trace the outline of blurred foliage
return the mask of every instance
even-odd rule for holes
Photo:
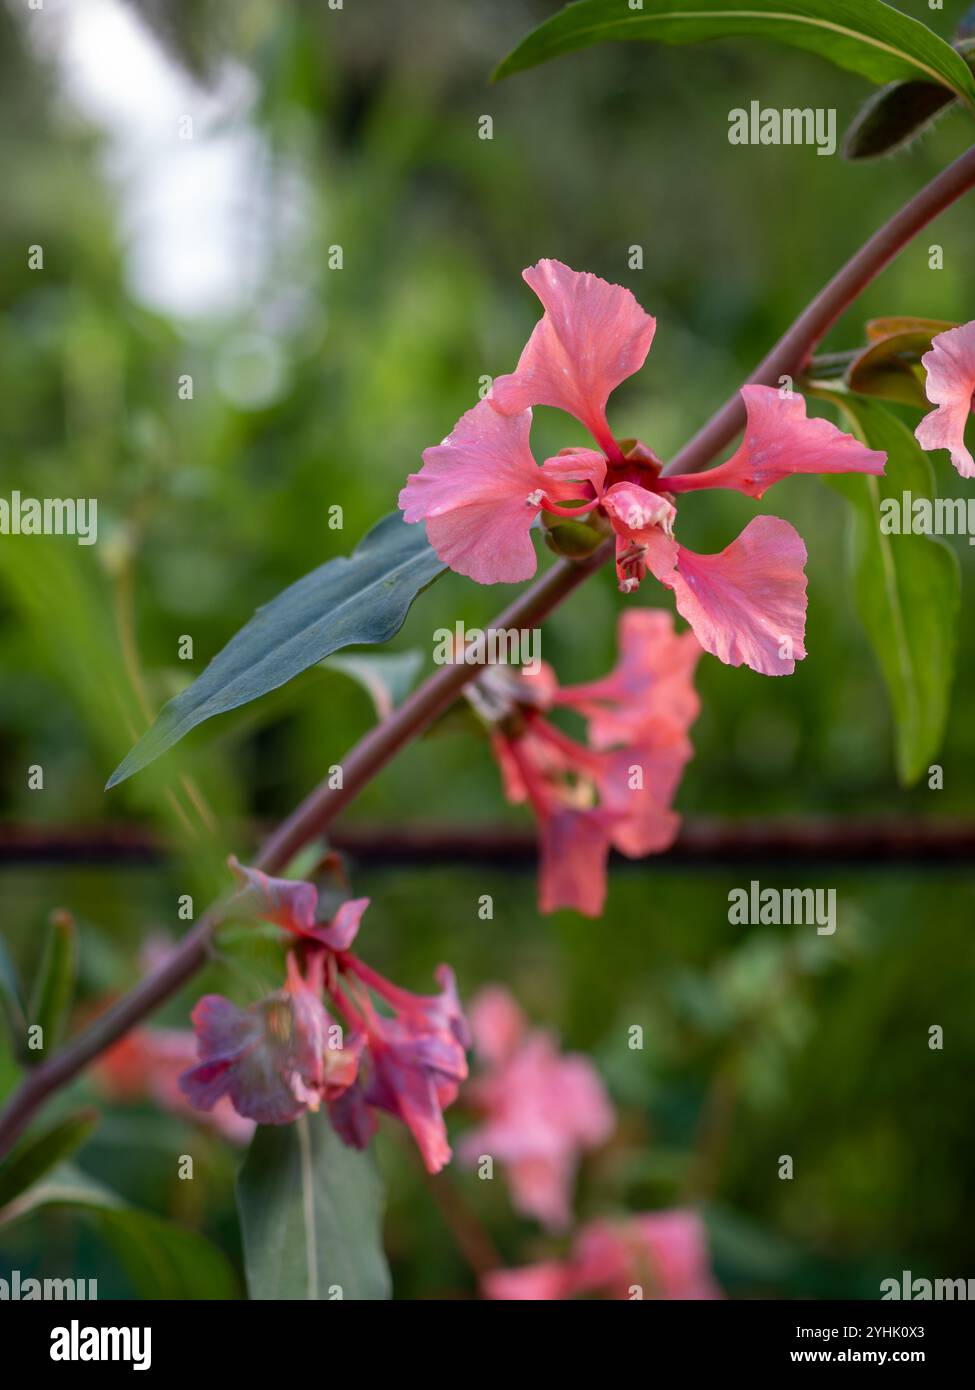
[[[627,283],[659,322],[647,368],[613,400],[613,426],[669,455],[720,405],[837,266],[894,210],[971,140],[965,116],[954,112],[898,160],[853,166],[810,149],[729,147],[728,110],[738,106],[835,106],[844,127],[868,94],[863,82],[804,54],[736,41],[677,51],[605,45],[492,88],[490,68],[552,6],[535,0],[390,0],[332,10],[318,0],[134,3],[184,77],[213,88],[243,73],[244,110],[196,121],[201,141],[244,125],[253,147],[238,218],[241,291],[230,307],[204,314],[167,313],[137,270],[146,209],[128,204],[132,176],[107,130],[77,108],[48,26],[66,23],[54,0],[38,16],[0,5],[0,151],[8,181],[0,213],[1,495],[98,497],[99,544],[0,536],[0,816],[23,823],[95,825],[134,818],[166,835],[175,853],[168,869],[6,868],[0,877],[6,942],[25,982],[35,975],[50,910],[69,908],[79,928],[79,1021],[139,977],[141,947],[155,934],[178,935],[177,896],[223,887],[225,854],[250,852],[245,825],[286,813],[374,720],[370,697],[341,670],[319,668],[248,710],[222,717],[106,797],[103,782],[151,718],[275,592],[354,543],[391,506],[406,474],[476,398],[482,376],[510,370],[537,314],[519,272],[542,255]],[[800,871],[800,883],[837,887],[842,916],[835,938],[801,928],[731,928],[726,893],[742,883],[795,884],[786,864],[689,874],[648,863],[615,872],[604,921],[537,917],[531,878],[504,868],[355,871],[355,891],[371,895],[362,952],[403,985],[424,990],[439,959],[454,963],[465,996],[487,979],[505,980],[534,1018],[595,1055],[622,1113],[618,1137],[585,1165],[578,1204],[583,1216],[695,1198],[707,1202],[720,1279],[738,1294],[865,1296],[902,1267],[952,1278],[970,1274],[972,1120],[964,1100],[973,1053],[970,883],[960,874]],[[940,791],[898,788],[885,687],[851,604],[845,500],[810,477],[782,485],[761,506],[797,524],[810,550],[809,658],[785,681],[702,661],[703,708],[679,805],[690,816],[969,816],[975,738],[964,697],[975,675],[975,640],[963,622]],[[113,1106],[75,1161],[130,1202],[208,1236],[241,1265],[231,1186],[241,1156],[217,1138],[147,1105]],[[488,749],[460,732],[413,745],[354,803],[350,821],[526,822],[504,806]],[[829,351],[860,345],[866,319],[897,313],[966,321],[975,301],[969,202],[950,211],[877,281],[828,338]],[[392,1191],[387,1238],[399,1297],[468,1293],[473,1287],[403,1135],[389,1128],[377,1148]],[[52,1207],[0,1232],[1,1265],[60,1275],[84,1268],[107,1293],[132,1291],[131,1278],[90,1228]],[[608,573],[583,586],[544,628],[543,653],[566,680],[590,679],[612,665],[619,598]],[[432,631],[458,619],[484,627],[510,596],[449,575],[418,601],[391,650],[432,652]],[[248,997],[279,968],[275,948],[238,942],[156,1020],[180,1028],[202,988]],[[550,1247],[512,1214],[501,1184],[450,1173],[512,1263]],[[718,493],[688,499],[681,539],[698,550],[720,550],[755,511],[748,499]],[[539,458],[580,438],[574,424],[540,409],[535,433]],[[933,459],[939,495],[965,495],[966,486],[941,454]],[[58,1105],[101,1102],[89,1077]],[[947,36],[965,6],[923,16]],[[973,552],[955,538],[968,605]],[[179,1182],[173,1155],[194,1155],[195,1181]],[[494,921],[476,916],[481,893],[494,895]],[[30,245],[44,246],[44,271],[27,269]],[[31,764],[45,768],[44,791],[27,789]],[[945,1028],[944,1051],[927,1049],[931,1025]],[[783,1153],[796,1161],[792,1183],[776,1176]],[[629,1051],[627,1029],[644,1027],[644,1050]],[[944,269],[928,269],[933,244],[944,246]],[[493,116],[493,140],[477,138],[482,115]],[[631,246],[643,247],[644,269],[628,269]],[[193,661],[178,659],[182,636],[193,637]]]

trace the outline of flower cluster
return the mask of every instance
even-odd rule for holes
[[[503,1164],[515,1208],[553,1231],[565,1230],[571,1222],[571,1198],[579,1154],[603,1144],[615,1126],[615,1113],[597,1071],[583,1054],[560,1054],[556,1040],[545,1030],[526,1028],[525,1018],[511,994],[501,986],[486,986],[470,1004],[469,1016],[475,1051],[482,1065],[480,1073],[464,1089],[464,1100],[480,1112],[484,1122],[464,1136],[459,1149],[462,1159],[476,1163],[486,1153]]]
[[[348,1145],[365,1148],[376,1127],[376,1109],[398,1116],[412,1132],[428,1171],[437,1173],[451,1157],[443,1115],[467,1075],[468,1032],[450,969],[442,964],[434,974],[442,992],[421,997],[388,982],[350,951],[369,899],[345,901],[330,921],[317,920],[318,894],[314,884],[271,877],[230,860],[244,890],[234,907],[283,927],[293,942],[283,987],[245,1010],[219,995],[204,996],[192,1011],[200,1062],[180,1078],[181,1089],[195,1107],[208,1111],[223,1097],[229,1097],[238,1114],[266,1124],[283,1124],[325,1104],[334,1127]],[[326,999],[345,1021],[340,1026],[326,1007]],[[373,995],[389,1010],[380,1013]]]
[[[615,670],[599,681],[561,688],[552,670],[541,662],[535,672],[493,668],[482,677],[472,698],[491,723],[493,749],[501,770],[507,798],[514,803],[529,802],[538,820],[540,849],[539,906],[544,913],[569,906],[590,917],[601,914],[606,892],[606,863],[611,846],[633,858],[668,849],[677,834],[680,819],[671,807],[684,767],[694,752],[687,734],[700,709],[692,681],[701,649],[693,633],[676,634],[672,617],[661,610],[632,609],[621,615],[618,636],[621,657]],[[586,721],[587,744],[576,742],[544,716],[557,707],[573,710]]]
[[[700,556],[674,539],[677,495],[702,488],[730,488],[756,499],[779,480],[796,473],[882,473],[886,455],[867,448],[823,419],[807,418],[802,396],[755,385],[742,388],[748,423],[741,446],[726,463],[699,474],[663,475],[660,459],[642,443],[616,440],[606,419],[610,393],[643,365],[657,326],[628,290],[546,259],[523,274],[545,308],[512,374],[497,378],[487,396],[463,416],[442,444],[424,450],[422,470],[410,476],[398,499],[407,523],[425,522],[431,545],[446,565],[480,583],[517,582],[532,576],[537,564],[529,529],[540,512],[580,519],[595,516],[616,535],[619,588],[630,593],[649,572],[674,593],[677,609],[689,622],[704,649],[732,667],[744,663],[764,675],[791,674],[796,660],[805,657],[806,547],[793,527],[777,517],[759,516],[720,554]],[[528,445],[533,405],[561,408],[586,427],[600,449],[569,448],[538,466]]]
[[[947,449],[960,476],[967,478],[975,477],[975,460],[965,444],[965,430],[969,417],[975,410],[975,320],[934,337],[931,350],[923,356],[922,362],[926,370],[926,392],[929,399],[937,408],[922,420],[916,431],[917,440],[925,450]]]
[[[515,1269],[491,1271],[483,1280],[483,1291],[487,1299],[557,1301],[582,1295],[612,1299],[709,1300],[723,1296],[710,1271],[706,1237],[700,1217],[689,1209],[676,1210],[641,1214],[619,1222],[597,1221],[580,1228],[567,1259],[547,1261]]]

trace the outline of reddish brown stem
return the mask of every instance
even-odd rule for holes
[[[829,282],[759,364],[745,384],[777,385],[782,376],[796,377],[805,366],[811,353],[844,311],[919,232],[975,184],[975,146],[952,163],[881,227]],[[734,437],[745,424],[745,409],[740,395],[737,391],[670,462],[665,472],[690,473],[703,469]]]

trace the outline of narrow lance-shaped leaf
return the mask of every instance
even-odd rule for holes
[[[87,1108],[71,1114],[38,1135],[32,1135],[18,1146],[0,1166],[0,1211],[57,1164],[61,1162],[84,1143],[98,1123],[99,1117],[97,1110]]]
[[[390,1279],[382,1246],[382,1191],[371,1154],[345,1147],[324,1112],[305,1115],[291,1125],[258,1127],[238,1180],[237,1192],[249,1292],[252,1299],[378,1300],[390,1297]]]
[[[903,784],[912,784],[924,773],[936,755],[942,739],[948,711],[956,644],[960,581],[956,556],[946,545],[926,535],[884,533],[883,512],[895,510],[899,517],[904,500],[930,499],[935,489],[931,464],[904,423],[871,399],[830,390],[819,390],[848,415],[856,431],[870,447],[888,453],[885,476],[836,475],[827,481],[853,503],[851,550],[853,587],[857,609],[882,671],[893,706],[898,773]]]
[[[144,767],[205,720],[248,703],[277,688],[341,648],[356,644],[375,644],[387,641],[399,630],[416,596],[446,569],[428,544],[423,526],[406,524],[398,511],[384,518],[368,532],[351,556],[332,559],[286,589],[256,613],[213,660],[195,682],[165,705],[150,730],[143,736],[108,780],[109,789]]]
[[[5,941],[0,937],[0,1006],[0,1011],[5,1013],[9,1037],[14,1041],[18,1052],[23,1048],[26,1029],[25,1017],[18,975]]]
[[[925,80],[944,86],[975,109],[975,79],[958,53],[927,26],[878,0],[643,0],[639,9],[631,8],[626,0],[576,0],[530,33],[501,64],[494,76],[504,77],[564,54],[607,40],[639,40],[677,45],[737,36],[767,39],[809,50],[876,83]]]
[[[77,936],[74,922],[69,913],[59,910],[51,914],[47,941],[34,986],[30,1010],[30,1024],[41,1029],[41,1048],[28,1048],[25,1055],[28,1061],[38,1061],[50,1054],[60,1038],[73,1001],[77,972]]]

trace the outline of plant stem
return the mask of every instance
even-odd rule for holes
[[[886,222],[827,284],[760,363],[745,384],[777,385],[782,376],[796,377],[805,366],[810,354],[845,310],[912,239],[939,214],[975,185],[975,146],[950,165]],[[737,391],[670,463],[665,472],[684,473],[700,471],[733,439],[745,423],[744,403]]]
[[[748,382],[775,386],[783,375],[796,376],[833,323],[887,264],[931,220],[975,185],[975,146],[934,179],[884,225],[830,281],[753,372]],[[161,966],[50,1058],[33,1069],[19,1086],[0,1115],[0,1157],[8,1150],[45,1099],[73,1078],[98,1055],[172,996],[206,962],[212,931],[220,919],[220,904],[207,911]],[[255,863],[268,873],[282,869],[299,849],[315,838],[404,745],[423,732],[473,678],[477,667],[458,664],[441,667],[397,709],[358,743],[344,763],[342,788],[329,788],[327,780],[308,796],[267,841]],[[491,625],[497,627],[534,627],[543,621],[579,584],[610,558],[614,546],[609,540],[582,562],[559,561],[514,601]],[[670,471],[688,473],[704,468],[743,426],[745,409],[737,392],[669,464]]]

